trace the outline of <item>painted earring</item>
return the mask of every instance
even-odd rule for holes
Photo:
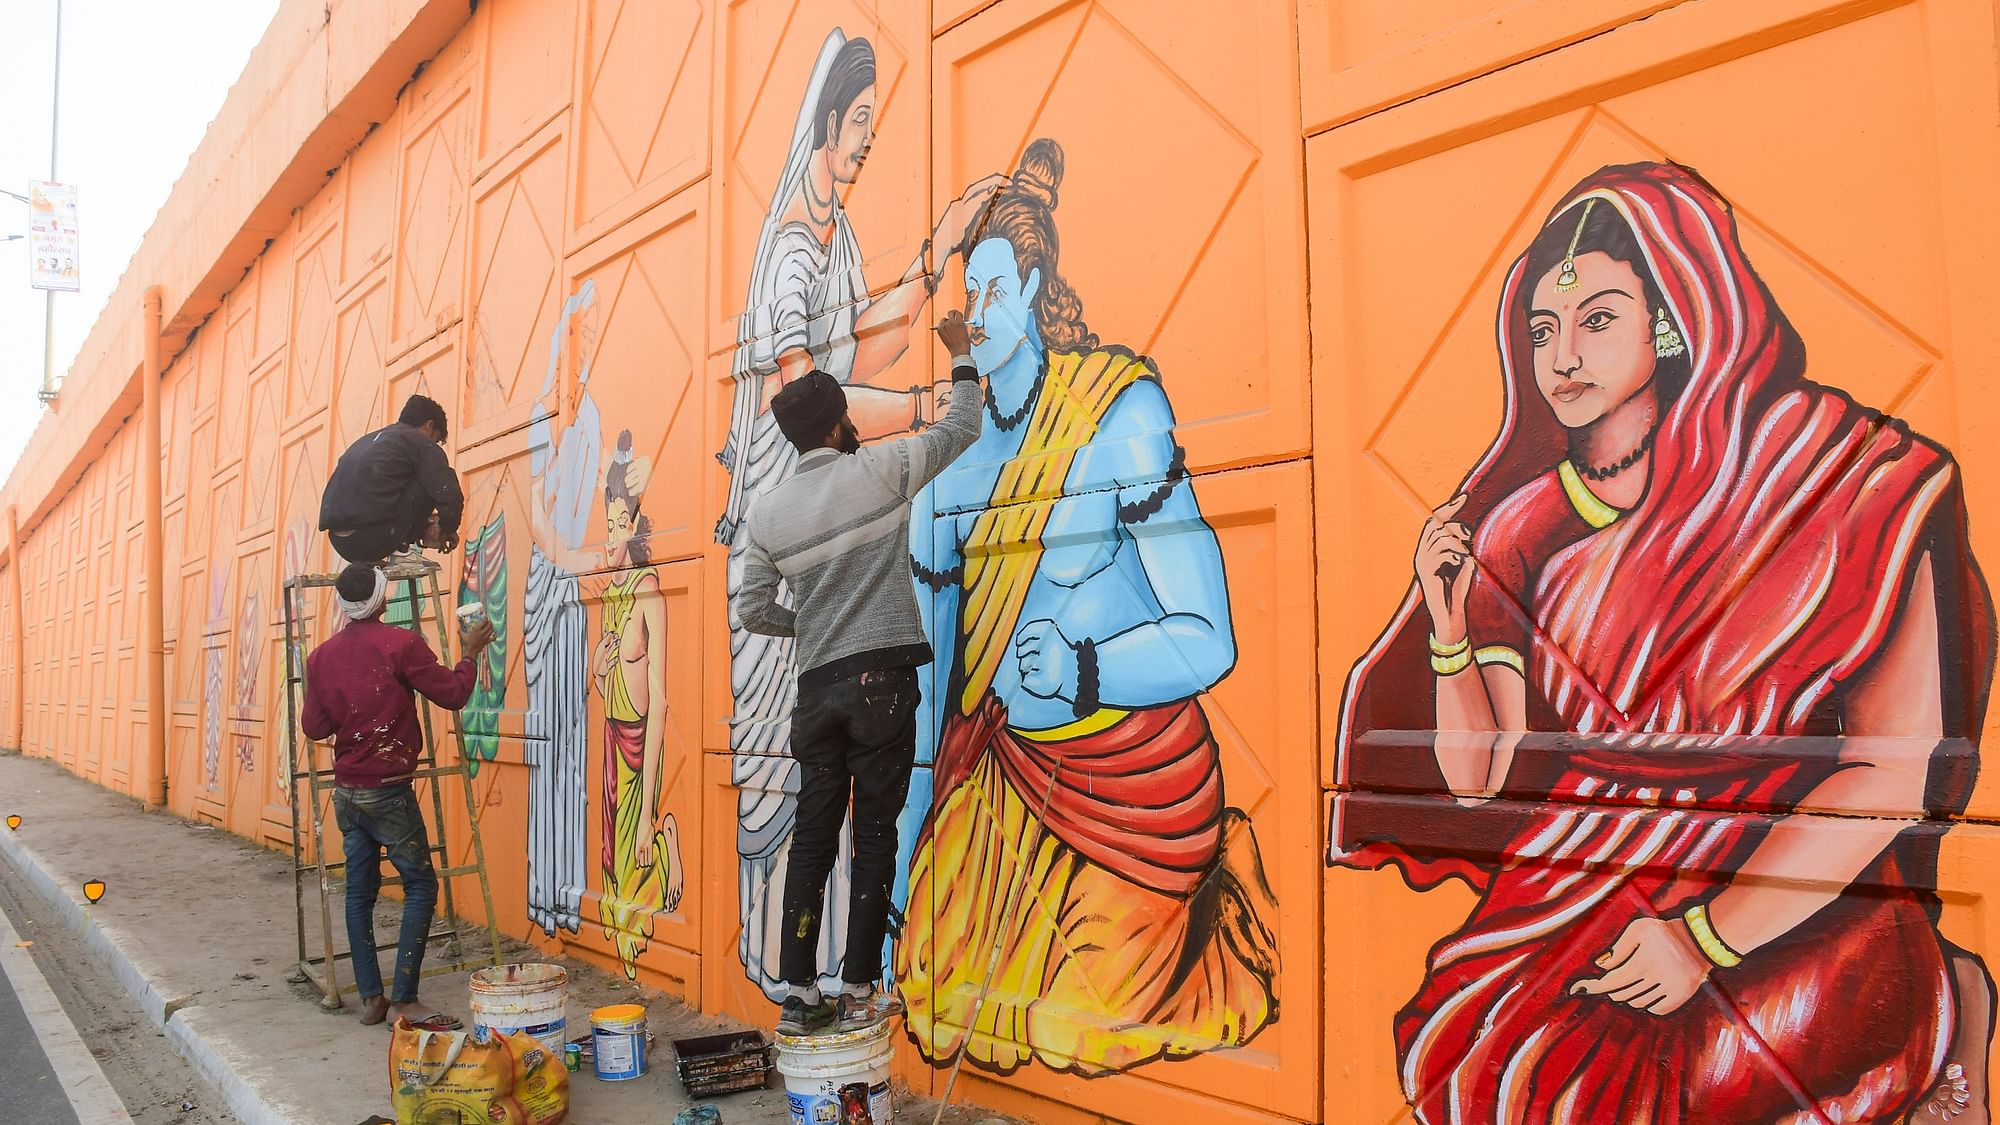
[[[1681,356],[1686,350],[1684,339],[1668,318],[1664,308],[1657,310],[1653,328],[1655,353],[1658,358],[1669,358]]]
[[[1555,288],[1557,292],[1568,292],[1574,290],[1579,283],[1574,261],[1575,253],[1591,211],[1597,200],[1593,198],[1586,201],[1575,231],[1569,244],[1556,279]]]

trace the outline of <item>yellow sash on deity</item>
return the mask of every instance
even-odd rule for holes
[[[633,616],[640,582],[649,575],[657,577],[657,569],[647,567],[631,573],[620,580],[609,583],[602,596],[604,634],[617,637],[622,652],[604,681],[605,718],[626,722],[640,722],[644,717],[638,711],[632,699],[625,677],[625,662],[622,655],[623,635]]]
[[[960,703],[962,714],[971,715],[989,689],[1011,638],[1044,549],[1040,538],[1077,454],[1093,439],[1113,400],[1136,380],[1153,374],[1140,359],[1120,351],[1049,354],[1047,373],[1019,452],[1000,469],[988,507],[977,515],[961,553],[965,566],[961,622],[965,684]]]

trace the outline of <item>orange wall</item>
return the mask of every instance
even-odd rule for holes
[[[20,539],[3,556],[24,611],[0,600],[0,699],[23,706],[20,748],[114,789],[138,792],[143,739],[137,293],[166,286],[170,348],[162,389],[169,778],[172,809],[281,848],[289,837],[279,582],[336,565],[314,521],[333,458],[419,391],[442,401],[481,549],[446,563],[461,600],[490,596],[504,636],[473,719],[481,829],[502,927],[617,969],[621,958],[600,921],[604,696],[588,688],[575,746],[529,682],[527,599],[545,469],[587,391],[600,418],[578,551],[606,550],[602,478],[621,430],[651,469],[642,504],[666,630],[649,657],[667,663],[660,807],[675,823],[671,883],[632,971],[707,1010],[768,1022],[776,1012],[741,956],[758,867],[744,824],[785,764],[733,735],[725,465],[737,359],[759,241],[818,53],[834,28],[874,44],[878,131],[861,176],[840,189],[868,291],[886,301],[956,196],[1045,137],[1061,145],[1060,268],[1100,341],[1149,357],[1173,416],[1128,443],[1184,451],[1185,472],[1098,479],[1126,500],[1170,484],[1197,505],[1138,567],[1157,601],[1219,593],[1228,611],[1220,640],[1166,642],[1131,659],[1169,664],[1228,643],[1232,659],[1195,694],[1214,742],[1180,760],[1214,762],[1232,820],[1230,882],[1175,899],[1105,879],[1081,891],[1036,883],[1030,913],[1103,915],[1107,931],[1057,940],[1039,984],[1008,977],[1006,1009],[1055,992],[1180,1045],[1070,1067],[1046,1024],[977,1038],[960,1095],[1050,1120],[1379,1121],[1455,1118],[1435,1087],[1404,1088],[1396,1014],[1425,988],[1429,947],[1465,927],[1479,897],[1460,881],[1419,892],[1392,871],[1326,865],[1337,790],[1394,812],[1406,794],[1365,793],[1336,749],[1349,673],[1384,633],[1411,583],[1410,546],[1429,511],[1461,487],[1504,423],[1494,321],[1508,270],[1569,191],[1604,165],[1685,162],[1731,202],[1747,258],[1807,345],[1811,377],[1906,422],[1956,459],[1974,558],[1998,558],[2000,350],[2000,231],[1988,199],[2000,167],[1992,6],[1951,0],[1772,0],[1768,4],[1327,0],[1236,5],[1128,0],[511,0],[373,5],[286,4],[0,498],[20,508]],[[2000,863],[1991,779],[1958,802],[1940,852],[1938,934],[1977,955],[2000,946],[1984,893]],[[534,772],[562,759],[587,782],[581,840],[579,925],[530,914]],[[946,376],[925,325],[966,302],[955,258],[933,302],[872,330],[909,346],[870,381],[899,392]],[[1229,1002],[1144,986],[1181,948],[1236,983]],[[1983,700],[1972,617],[1934,648],[1933,673]],[[616,557],[578,572],[589,646],[602,634],[604,586],[635,576]],[[955,886],[907,907],[948,964]],[[1144,538],[1100,513],[1080,541],[1132,553]],[[1450,856],[1477,851],[1417,819],[1403,843]],[[945,1072],[904,1041],[901,1075],[940,1092]],[[1889,886],[1877,867],[1859,875],[1785,875],[1785,885]],[[1590,1034],[1628,1041],[1672,1018],[1635,1014]],[[1710,978],[1722,998],[1757,969],[1756,953]],[[1797,1017],[1816,1039],[1848,1034],[1832,1010]],[[1646,1066],[1686,1065],[1685,1042],[1662,1036]],[[1127,961],[1068,946],[1109,937]],[[976,817],[936,841],[987,839]],[[925,729],[955,704],[934,686]],[[925,735],[917,791],[935,780]]]

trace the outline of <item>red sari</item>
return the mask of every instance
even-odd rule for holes
[[[1550,469],[1566,440],[1535,388],[1524,314],[1525,258],[1510,272],[1499,315],[1509,412],[1496,443],[1467,478],[1464,519],[1478,527],[1470,626],[1483,663],[1515,663],[1527,680],[1531,729],[1510,770],[1506,799],[1470,812],[1447,799],[1430,744],[1436,698],[1415,591],[1349,680],[1342,718],[1331,862],[1363,868],[1395,863],[1417,887],[1460,876],[1482,893],[1471,917],[1432,949],[1425,983],[1395,1021],[1404,1090],[1423,1121],[1899,1121],[1935,1079],[1953,1028],[1953,994],[1934,924],[1935,827],[1910,830],[1836,901],[1663,1017],[1567,991],[1635,917],[1673,917],[1719,893],[1771,824],[1836,769],[1843,691],[1894,631],[1920,560],[1931,557],[1943,646],[1946,730],[1930,803],[1940,813],[1963,807],[1991,666],[1992,617],[1983,583],[1963,543],[1964,512],[1950,455],[1896,422],[1804,377],[1805,348],[1745,259],[1726,203],[1678,166],[1607,168],[1580,185],[1555,213],[1593,195],[1629,222],[1692,352],[1691,377],[1660,423],[1646,497],[1620,514]]]

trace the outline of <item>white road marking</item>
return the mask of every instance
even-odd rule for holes
[[[78,1119],[86,1125],[131,1121],[130,1114],[54,995],[29,950],[20,946],[20,938],[4,912],[0,912],[0,971],[4,971]]]

